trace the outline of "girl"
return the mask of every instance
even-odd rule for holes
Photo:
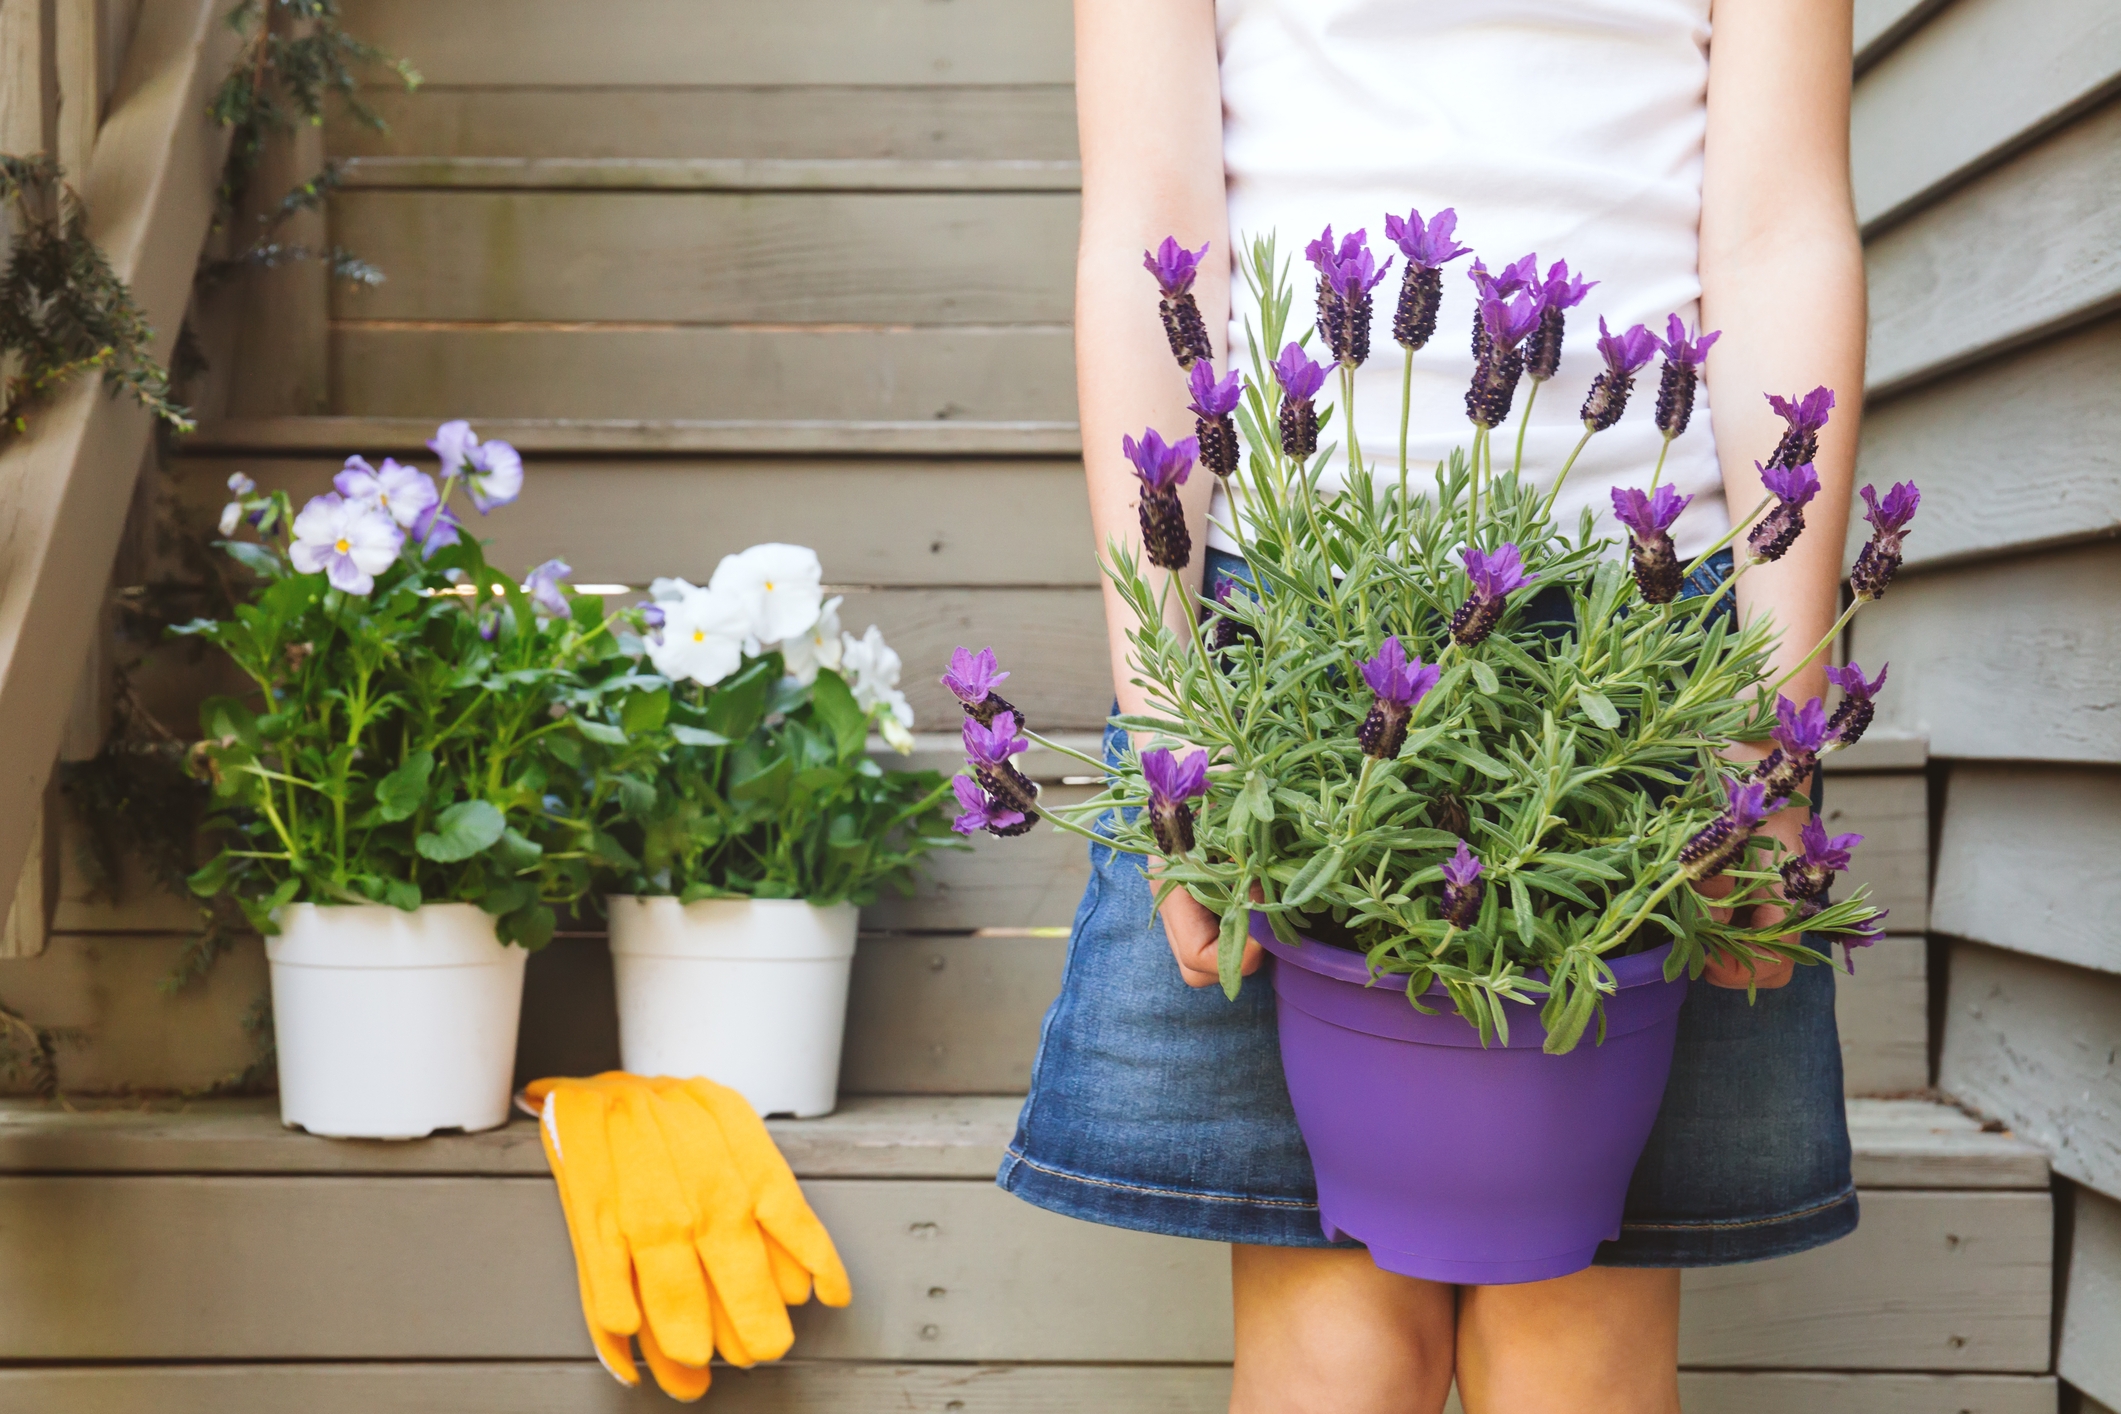
[[[1772,615],[1782,631],[1779,667],[1793,665],[1834,619],[1861,390],[1866,308],[1847,168],[1850,0],[1127,0],[1075,0],[1083,202],[1076,319],[1081,417],[1096,542],[1139,539],[1121,434],[1191,424],[1141,258],[1166,235],[1211,250],[1194,287],[1222,368],[1251,366],[1230,311],[1231,252],[1239,240],[1272,231],[1295,254],[1330,220],[1339,233],[1365,227],[1382,260],[1384,215],[1449,208],[1491,272],[1531,251],[1597,283],[1575,318],[1554,391],[1534,405],[1525,462],[1550,474],[1582,429],[1576,413],[1595,367],[1594,318],[1665,332],[1668,312],[1722,335],[1706,368],[1715,405],[1672,450],[1661,475],[1696,498],[1676,531],[1681,556],[1703,549],[1763,495],[1757,470],[1782,429],[1761,394],[1830,386],[1841,400],[1815,459],[1823,487],[1794,551],[1739,581],[1738,613]],[[1214,988],[1217,921],[1181,889],[1153,917],[1149,884],[1131,858],[1097,850],[1003,1185],[1038,1205],[1095,1221],[1232,1243],[1236,1411],[1435,1414],[1455,1377],[1469,1414],[1675,1411],[1680,1268],[1781,1256],[1844,1236],[1856,1223],[1829,970],[1716,963],[1690,991],[1665,1106],[1631,1187],[1623,1232],[1587,1271],[1544,1282],[1462,1289],[1388,1273],[1320,1234],[1311,1169],[1286,1099],[1268,987],[1255,981],[1231,1004]],[[1416,359],[1413,445],[1419,466],[1464,443],[1471,257],[1448,272],[1441,330]],[[1595,440],[1564,488],[1562,523],[1622,486],[1649,487],[1657,435],[1641,414]],[[1361,445],[1397,449],[1399,359],[1384,356],[1357,375]],[[1205,533],[1212,476],[1186,486],[1194,552],[1189,579],[1243,571]],[[1111,663],[1120,708],[1144,709],[1126,663],[1128,610],[1107,591]],[[1791,809],[1763,829],[1794,848],[1803,815]],[[1826,689],[1816,664],[1785,689],[1799,702]]]

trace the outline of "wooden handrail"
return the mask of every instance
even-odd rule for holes
[[[77,381],[34,415],[29,430],[0,457],[0,916],[12,902],[71,702],[88,657],[113,560],[151,431],[150,416],[131,400],[113,399],[90,377]],[[167,362],[188,301],[194,268],[209,229],[228,135],[206,116],[210,97],[234,56],[239,36],[221,21],[222,0],[147,0],[85,173],[74,174],[90,214],[90,234],[156,328],[155,359]]]

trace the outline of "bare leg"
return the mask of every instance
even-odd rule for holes
[[[1460,1395],[1468,1414],[1679,1414],[1676,1374],[1680,1283],[1678,1270],[1593,1267],[1566,1277],[1521,1285],[1465,1287],[1460,1300],[1456,1363]]]
[[[1360,1249],[1307,1249],[1236,1245],[1232,1249],[1236,1351],[1231,1414],[1439,1414],[1452,1380],[1454,1287],[1380,1271]]]

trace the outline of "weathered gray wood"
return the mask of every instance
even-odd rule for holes
[[[1888,937],[1856,954],[1854,975],[1837,969],[1836,1016],[1841,1044],[1845,1092],[1851,1095],[1889,1095],[1921,1090],[1929,1084],[1928,1029],[1927,940],[1918,937]]]
[[[1028,1089],[1041,1019],[1060,988],[1067,937],[868,937],[857,950],[841,1076],[842,1092],[849,1094],[1020,1094]]]
[[[1853,746],[1831,752],[1822,758],[1823,768],[1830,778],[1846,773],[1867,773],[1893,771],[1920,771],[1928,760],[1928,742],[1922,738],[1896,734],[1873,727]]]
[[[1939,1087],[2006,1122],[2022,1137],[2048,1150],[2055,1172],[2121,1198],[2121,978],[1968,944],[1957,944],[1951,950],[1949,990]]]
[[[882,586],[1096,586],[1097,571],[1080,466],[1068,461],[920,460],[785,458],[593,459],[527,454],[527,493],[479,523],[493,563],[522,571],[556,554],[573,566],[575,583],[622,583],[643,590],[655,576],[676,575],[704,584],[724,555],[767,540],[794,541],[816,549],[831,584]],[[200,511],[217,512],[229,471],[243,470],[268,488],[290,490],[298,503],[327,489],[344,455],[326,460],[223,456],[186,462],[182,486]],[[933,678],[944,667],[907,656],[907,677]],[[1047,664],[1022,659],[1016,683],[1042,673]],[[896,644],[891,619],[877,620]]]
[[[1003,192],[1080,190],[1080,163],[1069,159],[793,158],[713,157],[408,157],[351,158],[343,166],[346,188],[377,189],[676,190],[792,192],[965,191]]]
[[[1859,74],[1890,52],[1892,48],[1951,0],[1853,0],[1853,34],[1856,70]]]
[[[978,836],[970,852],[932,855],[915,895],[907,899],[885,897],[864,910],[865,928],[902,931],[969,928],[1067,927],[1088,877],[1088,844],[1081,837],[1043,825],[1015,840]],[[1097,788],[1081,786],[1047,786],[1047,800],[1057,804],[1088,799]]]
[[[941,725],[962,717],[957,702],[936,681],[955,646],[993,646],[1002,661],[1019,667],[1010,681],[1011,696],[1036,728],[1091,729],[1102,727],[1110,712],[1112,693],[1100,594],[1095,589],[875,590],[848,593],[840,611],[843,623],[857,634],[875,622],[905,661],[903,685],[921,725]],[[975,926],[1019,922],[1017,918],[983,918]],[[1043,923],[1057,920],[1043,916],[1021,921]]]
[[[527,454],[591,453],[671,455],[693,453],[775,455],[825,454],[1063,457],[1080,455],[1080,431],[1075,422],[1004,422],[938,419],[899,421],[760,419],[696,420],[674,419],[485,419],[478,428],[483,436],[508,440]],[[394,451],[426,456],[425,441],[433,435],[433,417],[299,417],[210,422],[184,444],[187,454],[333,453]]]
[[[763,8],[732,0],[624,0],[587,9],[564,0],[457,0],[442,6],[421,0],[360,0],[345,7],[347,28],[392,52],[413,56],[431,84],[513,86],[871,84],[1063,84],[1073,80],[1070,8],[1059,0],[971,0],[940,4],[917,0],[783,0]]]
[[[389,126],[381,133],[353,121],[329,121],[325,134],[331,152],[342,156],[651,158],[742,157],[748,158],[993,159],[1069,160],[1077,156],[1073,84],[927,86],[619,87],[579,89],[438,86],[430,82],[413,95],[390,89],[372,90],[367,99]]]
[[[333,199],[333,236],[391,273],[383,286],[335,294],[333,316],[342,319],[756,322],[1059,323],[1070,319],[1078,202],[1072,194],[790,194],[399,192],[346,192]]]
[[[2110,535],[2121,529],[2121,403],[2111,393],[2121,382],[2121,320],[2108,319],[1866,408],[1858,480],[1884,487],[1912,479],[1922,488],[1922,511],[1905,543],[1906,564],[1917,567]],[[1845,564],[1851,565],[1872,528],[1859,518],[1852,521]],[[1998,495],[1998,479],[2007,469],[2010,491]]]
[[[369,1414],[384,1409],[410,1414],[627,1414],[670,1406],[649,1384],[625,1391],[593,1362],[251,1365],[39,1368],[0,1371],[0,1408],[48,1414],[129,1414],[146,1406],[167,1414]],[[729,1414],[1071,1414],[1092,1409],[1117,1414],[1220,1414],[1228,1405],[1230,1378],[1227,1366],[873,1365],[792,1359],[746,1372],[717,1367],[708,1399]],[[2057,1394],[2053,1376],[2027,1376],[1681,1371],[1679,1382],[1683,1407],[1698,1414],[2054,1414]],[[1463,1414],[1454,1392],[1445,1414]]]
[[[1846,1105],[1853,1152],[1854,1179],[1860,1189],[2048,1189],[2049,1169],[2045,1152],[2016,1136],[1988,1130],[1958,1108],[1923,1099],[1871,1099],[1850,1097]]]
[[[1956,0],[1916,29],[1863,74],[1854,91],[1851,116],[1852,181],[1859,221],[1870,226],[1916,207],[1947,184],[2092,103],[2121,77],[2121,15],[2108,0],[2045,0],[2033,25],[2017,0]]]
[[[1947,791],[1933,923],[1940,932],[2079,966],[2121,974],[2121,875],[2114,863],[2121,855],[2121,773],[2078,767],[2023,767],[1968,764],[1954,766]]]
[[[522,1178],[72,1177],[0,1178],[0,1356],[10,1359],[578,1358],[587,1356],[570,1253],[549,1180]],[[1226,1361],[1229,1357],[1228,1264],[1223,1247],[1084,1224],[1036,1210],[987,1183],[817,1180],[804,1187],[847,1261],[857,1297],[850,1309],[799,1311],[797,1352],[805,1358],[904,1360]],[[2041,1371],[2048,1361],[2050,1202],[2045,1193],[1878,1193],[1867,1197],[1863,1226],[1842,1243],[1779,1261],[1689,1273],[1681,1361],[1692,1366]],[[201,1289],[217,1293],[213,1303],[185,1299]]]
[[[1071,333],[1063,326],[811,330],[704,327],[465,327],[419,323],[341,322],[332,332],[332,411],[356,416],[505,418],[686,419],[1065,422],[1075,418]]]
[[[2060,1325],[2056,1369],[2068,1382],[2094,1397],[2110,1403],[2121,1402],[2121,1204],[2086,1188],[2075,1188],[2070,1196],[2071,1214],[2066,1286],[2058,1315]]]
[[[1872,671],[1889,660],[1893,674],[1879,700],[1878,725],[1927,737],[1937,757],[2121,763],[2121,634],[2121,547],[2106,543],[2035,556],[1905,576],[1853,622],[1852,656]]]
[[[1867,885],[1872,905],[1891,910],[1884,927],[1895,933],[1917,933],[1927,927],[1928,861],[1927,781],[1921,773],[1837,776],[1824,790],[1824,821],[1833,833],[1854,832],[1863,835],[1841,887],[1845,895]]]
[[[1876,395],[1895,390],[2108,310],[2121,295],[2121,209],[2109,197],[2121,180],[2121,104],[2107,104],[1870,242],[1867,251],[1871,316],[1867,384]],[[2012,230],[2015,259],[1994,259],[1996,231]]]

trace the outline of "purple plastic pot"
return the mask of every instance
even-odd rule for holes
[[[1619,990],[1606,1001],[1606,1038],[1597,1045],[1595,1024],[1573,1051],[1556,1057],[1540,1050],[1546,1036],[1533,1005],[1510,1006],[1510,1045],[1481,1047],[1478,1032],[1455,1012],[1440,986],[1431,990],[1440,1014],[1420,1015],[1389,976],[1373,987],[1362,955],[1313,941],[1294,948],[1275,940],[1263,914],[1252,915],[1251,935],[1272,954],[1281,1051],[1295,1113],[1314,1164],[1324,1233],[1362,1241],[1380,1268],[1432,1280],[1469,1284],[1505,1284],[1553,1278],[1590,1266],[1599,1243],[1619,1235],[1626,1190],[1659,1108],[1671,1062],[1686,978],[1662,979],[1668,946],[1611,962]]]

